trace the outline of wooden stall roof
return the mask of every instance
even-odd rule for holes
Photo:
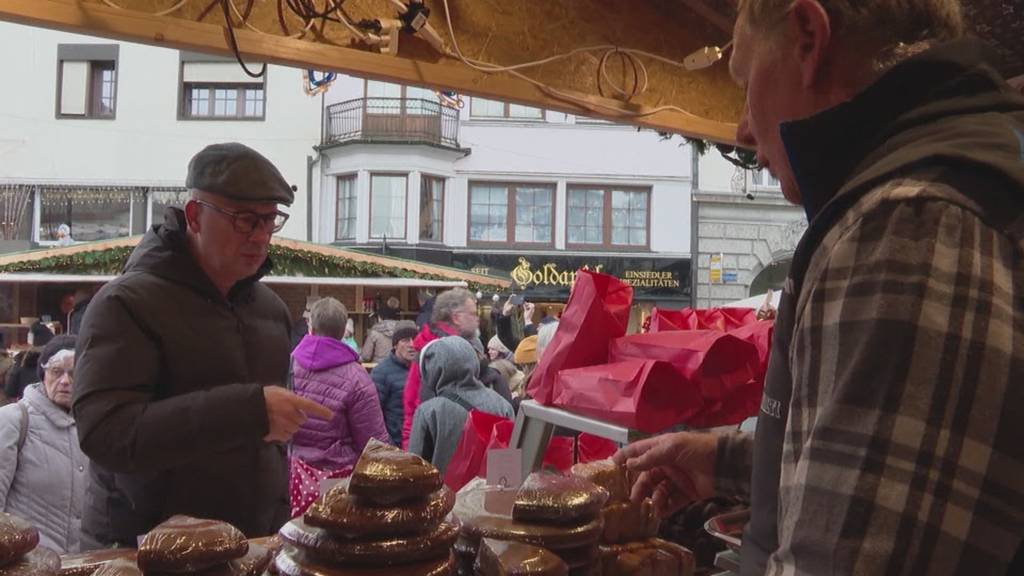
[[[316,70],[334,71],[500,99],[613,120],[731,144],[744,97],[729,79],[725,59],[703,70],[689,71],[675,65],[641,56],[647,75],[637,71],[618,53],[587,52],[518,71],[536,81],[537,85],[509,72],[486,73],[471,68],[453,56],[453,35],[465,57],[506,66],[545,58],[587,46],[602,45],[642,50],[678,63],[701,48],[724,46],[730,39],[736,0],[424,0],[431,13],[427,20],[445,46],[446,56],[419,36],[401,35],[396,57],[377,53],[331,10],[339,5],[351,21],[397,18],[396,0],[107,0],[0,0],[0,19],[180,49],[231,55],[230,40],[234,36],[242,58]],[[973,33],[992,43],[1003,54],[1006,77],[1024,74],[1024,9],[1020,0],[963,0],[964,10]],[[303,22],[287,7],[289,3],[311,5],[328,15]],[[613,95],[612,82],[632,94],[634,86],[646,83],[647,91],[632,96],[628,104],[598,94]]]
[[[438,288],[465,285],[473,289],[501,290],[509,287],[509,280],[456,269],[397,258],[364,253],[354,250],[275,237],[271,246],[271,259],[275,262],[276,272],[265,280],[272,283],[295,284],[434,287]],[[0,281],[25,281],[33,275],[38,275],[34,281],[49,282],[56,278],[103,277],[105,281],[113,278],[142,236],[87,243],[64,247],[36,250],[0,256]]]

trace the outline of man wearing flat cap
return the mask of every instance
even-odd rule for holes
[[[250,537],[272,535],[288,518],[288,465],[283,445],[308,417],[330,418],[331,411],[284,389],[289,363],[291,321],[284,302],[258,280],[272,268],[267,254],[271,236],[281,229],[288,216],[278,206],[292,204],[293,192],[278,170],[261,154],[239,143],[210,145],[191,158],[186,184],[192,196],[183,209],[168,208],[163,225],[154,225],[131,255],[120,277],[105,285],[90,303],[78,339],[74,410],[82,449],[92,462],[82,523],[84,545],[94,547],[115,545],[136,546],[136,538],[175,514],[228,521]]]

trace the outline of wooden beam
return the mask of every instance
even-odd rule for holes
[[[733,32],[733,22],[715,10],[707,6],[703,0],[682,0],[680,1],[692,11],[731,36]]]
[[[426,86],[515,102],[569,113],[600,117],[611,120],[723,143],[735,144],[735,125],[666,109],[644,117],[616,116],[614,112],[598,112],[551,96],[532,84],[506,75],[489,75],[475,71],[455,61],[428,63],[278,36],[237,29],[236,36],[240,52],[244,58],[293,67],[335,71],[365,77]],[[0,0],[0,19],[23,24],[112,38],[170,48],[231,55],[223,26],[112,8],[105,5],[67,0]],[[589,100],[615,106],[615,101],[592,96]]]

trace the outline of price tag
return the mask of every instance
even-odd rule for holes
[[[518,449],[495,449],[487,452],[487,485],[510,489],[516,489],[523,483],[522,466],[522,451]]]

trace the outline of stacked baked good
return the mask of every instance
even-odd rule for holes
[[[260,576],[271,562],[273,552],[268,546],[249,542],[237,528],[225,522],[179,515],[171,518],[157,526],[143,537],[137,550],[104,550],[65,557],[60,572],[61,576],[154,576],[187,574],[205,576]]]
[[[56,576],[60,567],[60,558],[55,552],[39,545],[39,531],[21,518],[5,513],[0,513],[0,576]]]
[[[333,487],[308,509],[304,516],[287,523],[278,533],[285,544],[275,561],[276,571],[286,576],[448,576],[455,570],[451,550],[459,532],[458,523],[448,517],[454,504],[454,494],[443,485],[438,470],[421,458],[372,439],[367,445],[348,480]]]
[[[535,473],[530,475],[517,491],[507,491],[487,486],[483,480],[478,479],[466,485],[459,493],[456,500],[455,513],[462,524],[462,530],[454,551],[459,561],[459,575],[466,576],[473,574],[475,562],[484,539],[511,541],[544,548],[552,552],[566,563],[569,576],[588,576],[596,573],[598,554],[597,545],[604,526],[601,517],[601,510],[609,496],[606,491],[590,482],[582,479],[549,474]]]
[[[547,549],[526,544],[484,538],[479,545],[479,550],[474,567],[474,576],[568,576],[568,566],[562,559]]]
[[[604,525],[599,552],[603,576],[661,576],[692,575],[694,568],[693,554],[680,546],[657,538],[660,522],[649,497],[638,502],[630,501],[632,482],[627,471],[610,460],[574,465],[570,473],[575,477],[587,480],[605,489],[609,494],[609,500],[603,510]]]

